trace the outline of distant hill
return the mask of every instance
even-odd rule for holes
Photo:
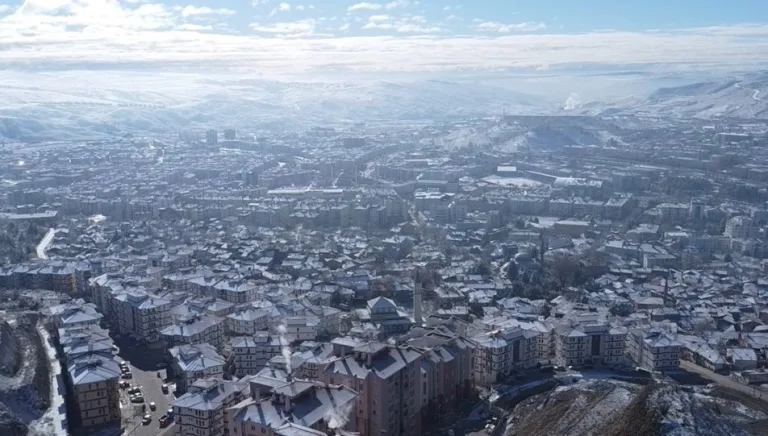
[[[760,73],[746,76],[742,78],[731,78],[697,83],[676,87],[661,88],[645,97],[636,97],[608,104],[596,102],[581,106],[576,112],[592,115],[617,115],[640,114],[686,118],[715,118],[726,117],[750,119],[768,119],[768,73]]]

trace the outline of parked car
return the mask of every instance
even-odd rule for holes
[[[145,414],[147,415],[144,415],[142,422],[143,425],[148,425],[151,421],[151,415],[149,414]]]
[[[156,404],[155,402],[151,402],[150,401],[149,406],[152,411],[155,411],[156,409]]]
[[[130,388],[129,387],[128,392],[129,394],[133,394],[140,393],[142,388],[140,387],[142,386],[135,386]]]
[[[123,373],[121,377],[124,379],[132,379],[133,377],[132,373],[130,372],[125,372],[127,373]]]
[[[130,397],[130,401],[133,403],[137,403],[138,404],[146,402],[143,396],[137,396],[139,395]]]
[[[168,415],[162,415],[159,419],[159,425],[161,428],[166,426],[170,424],[171,420],[169,419]]]
[[[163,393],[167,394],[169,392],[169,388],[167,384],[163,384],[161,388]]]

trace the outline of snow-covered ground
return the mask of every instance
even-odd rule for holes
[[[36,254],[39,259],[47,259],[46,251],[52,242],[56,233],[56,229],[50,228],[40,241],[36,248]]]
[[[64,401],[64,390],[62,369],[56,355],[56,351],[50,344],[50,335],[44,327],[38,326],[38,332],[40,335],[47,354],[51,367],[50,379],[51,385],[51,405],[41,418],[29,424],[29,436],[67,436],[67,432],[64,426],[66,419],[66,415]]]

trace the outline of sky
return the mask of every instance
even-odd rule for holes
[[[673,71],[688,69],[762,69],[768,61],[768,0],[393,0],[387,1],[315,0],[0,0],[0,69],[97,69],[101,68],[248,71],[261,74],[345,73],[352,72],[544,71],[575,67],[648,68]]]

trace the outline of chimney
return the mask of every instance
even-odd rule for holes
[[[291,408],[291,400],[289,396],[287,395],[283,395],[284,405],[284,409],[286,412],[290,412]]]
[[[369,367],[371,366],[372,362],[372,353],[367,353],[366,358],[368,368]]]
[[[415,277],[414,282],[413,300],[414,312],[414,320],[416,324],[420,325],[423,323],[422,316],[422,296],[421,292],[422,285],[419,279]]]

